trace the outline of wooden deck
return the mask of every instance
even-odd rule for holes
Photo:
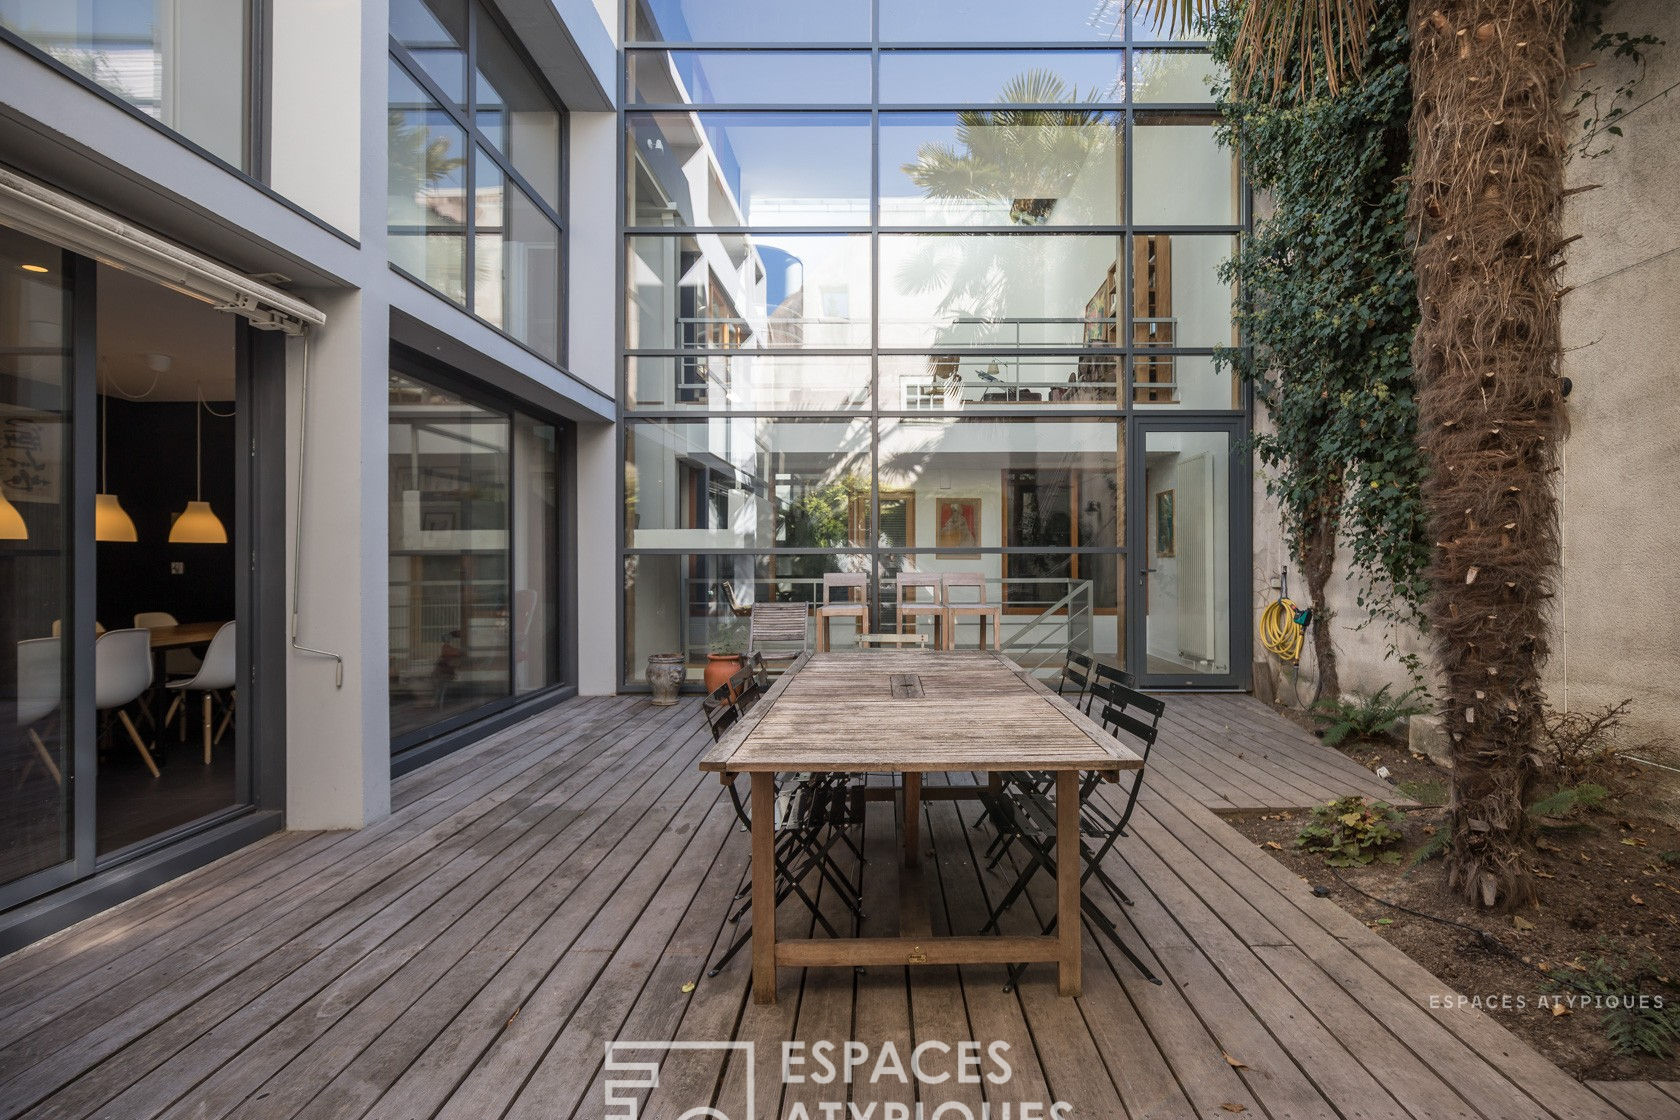
[[[1129,839],[1108,866],[1136,903],[1115,914],[1130,941],[1167,983],[1150,986],[1111,947],[1087,937],[1084,996],[1057,998],[1051,967],[1033,966],[1019,990],[1004,992],[1001,965],[784,971],[776,1006],[751,1004],[746,951],[717,979],[705,977],[749,853],[718,780],[695,769],[709,741],[693,701],[663,711],[631,697],[574,701],[398,781],[391,817],[355,834],[282,834],[0,961],[0,1114],[201,1118],[605,1117],[604,1044],[617,1041],[753,1042],[756,1117],[783,1117],[814,1101],[967,1103],[975,1116],[984,1102],[1068,1101],[1076,1118],[1196,1117],[1646,1120],[1567,1076],[1479,1012],[1431,1000],[1446,987],[1222,823],[1211,808],[1307,803],[1375,780],[1253,702],[1239,697],[1176,697]],[[781,1042],[855,1039],[909,1048],[922,1041],[1008,1043],[1006,1084],[780,1084]],[[961,818],[955,801],[925,804],[923,869],[936,932],[971,930],[1004,881],[975,862],[988,837]],[[678,1049],[667,1055],[642,1115],[674,1119],[703,1104],[741,1120],[749,1082],[744,1050]],[[867,932],[895,932],[894,805],[872,801],[864,832]],[[661,1054],[629,1049],[630,1062],[660,1061]]]

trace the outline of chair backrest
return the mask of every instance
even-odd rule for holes
[[[739,616],[750,614],[750,606],[741,602],[738,596],[734,583],[726,579],[723,584],[730,609],[732,614]]]
[[[952,594],[954,590],[960,590],[964,596],[961,602],[976,605],[987,605],[986,581],[983,573],[971,572],[944,573],[942,580],[945,604],[957,605],[959,600]],[[966,594],[970,588],[976,593],[972,600],[967,599]]]
[[[62,688],[61,638],[52,637],[25,640],[17,642],[17,726],[27,727],[45,718],[59,707]]]
[[[1100,688],[1103,694],[1100,721],[1117,735],[1122,729],[1143,743],[1143,758],[1148,759],[1149,751],[1158,736],[1158,724],[1165,710],[1165,701],[1147,695],[1123,684],[1112,683],[1093,685],[1094,696]]]
[[[222,625],[215,634],[204,656],[202,664],[192,680],[191,688],[206,690],[220,690],[236,687],[237,677],[236,623],[231,621]]]
[[[771,683],[767,662],[761,653],[755,652],[749,655],[746,662],[753,674],[757,689],[761,692],[768,690]]]
[[[867,595],[867,575],[860,573],[823,573],[823,584],[822,601],[825,605],[836,602],[834,595],[835,590],[843,590],[843,597],[838,601],[848,603],[863,602]]]
[[[102,711],[126,705],[139,697],[150,687],[152,680],[152,661],[149,631],[143,628],[110,630],[95,640],[95,708]]]
[[[1135,680],[1132,674],[1121,668],[1099,661],[1094,661],[1092,668],[1094,675],[1098,680],[1122,686],[1128,689],[1135,689]]]
[[[896,602],[900,605],[919,602],[919,591],[926,588],[932,596],[927,602],[934,605],[942,605],[944,601],[943,595],[944,577],[936,573],[900,573],[895,579],[896,595]]]
[[[758,678],[751,665],[743,664],[741,668],[731,675],[727,683],[737,709],[744,712],[748,709],[759,699]]]
[[[177,626],[179,624],[175,616],[168,612],[159,611],[137,612],[133,619],[133,627],[146,629]]]
[[[1090,686],[1090,675],[1093,663],[1090,656],[1079,651],[1068,649],[1062,676],[1058,690],[1059,694],[1067,694],[1071,684],[1077,697],[1083,699],[1085,693]]]
[[[798,643],[803,648],[809,648],[809,603],[754,603],[751,612],[748,652],[756,651],[764,643]]]
[[[714,741],[718,741],[728,729],[736,722],[739,714],[731,698],[730,686],[727,682],[714,689],[702,702],[702,709]]]
[[[62,636],[62,623],[60,619],[53,619],[51,626],[51,636],[57,638]],[[106,629],[96,620],[94,625],[96,637],[101,636],[106,633]]]

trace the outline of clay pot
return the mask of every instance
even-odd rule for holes
[[[678,703],[678,695],[686,674],[685,658],[681,653],[659,653],[648,656],[646,678],[652,689],[652,703],[657,706],[670,706]]]
[[[708,694],[727,682],[732,675],[742,666],[742,656],[734,653],[709,653],[703,677],[705,688]]]

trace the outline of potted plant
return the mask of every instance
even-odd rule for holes
[[[735,617],[728,617],[718,622],[713,631],[703,678],[704,686],[709,693],[728,681],[742,664],[748,636],[748,629],[745,620]]]

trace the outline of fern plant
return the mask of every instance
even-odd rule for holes
[[[1317,806],[1296,838],[1296,846],[1304,851],[1324,853],[1327,864],[1332,867],[1365,866],[1374,862],[1397,863],[1401,855],[1396,846],[1402,840],[1401,815],[1385,802],[1371,802],[1361,796],[1349,796]]]
[[[1323,725],[1323,740],[1333,747],[1345,742],[1376,738],[1392,731],[1401,720],[1428,711],[1421,688],[1413,687],[1394,695],[1390,685],[1385,685],[1371,695],[1348,698],[1325,698],[1318,701],[1308,713]]]
[[[1549,821],[1561,821],[1579,812],[1597,808],[1609,796],[1606,787],[1592,783],[1583,783],[1577,786],[1561,788],[1535,802],[1527,808],[1531,816]]]
[[[1606,953],[1589,962],[1583,975],[1570,981],[1570,986],[1593,997],[1595,1005],[1603,1008],[1602,1028],[1615,1050],[1624,1055],[1642,1054],[1661,1059],[1670,1057],[1680,1039],[1680,1002],[1671,997],[1680,990],[1665,973],[1656,958],[1647,957],[1638,963],[1624,962]]]

